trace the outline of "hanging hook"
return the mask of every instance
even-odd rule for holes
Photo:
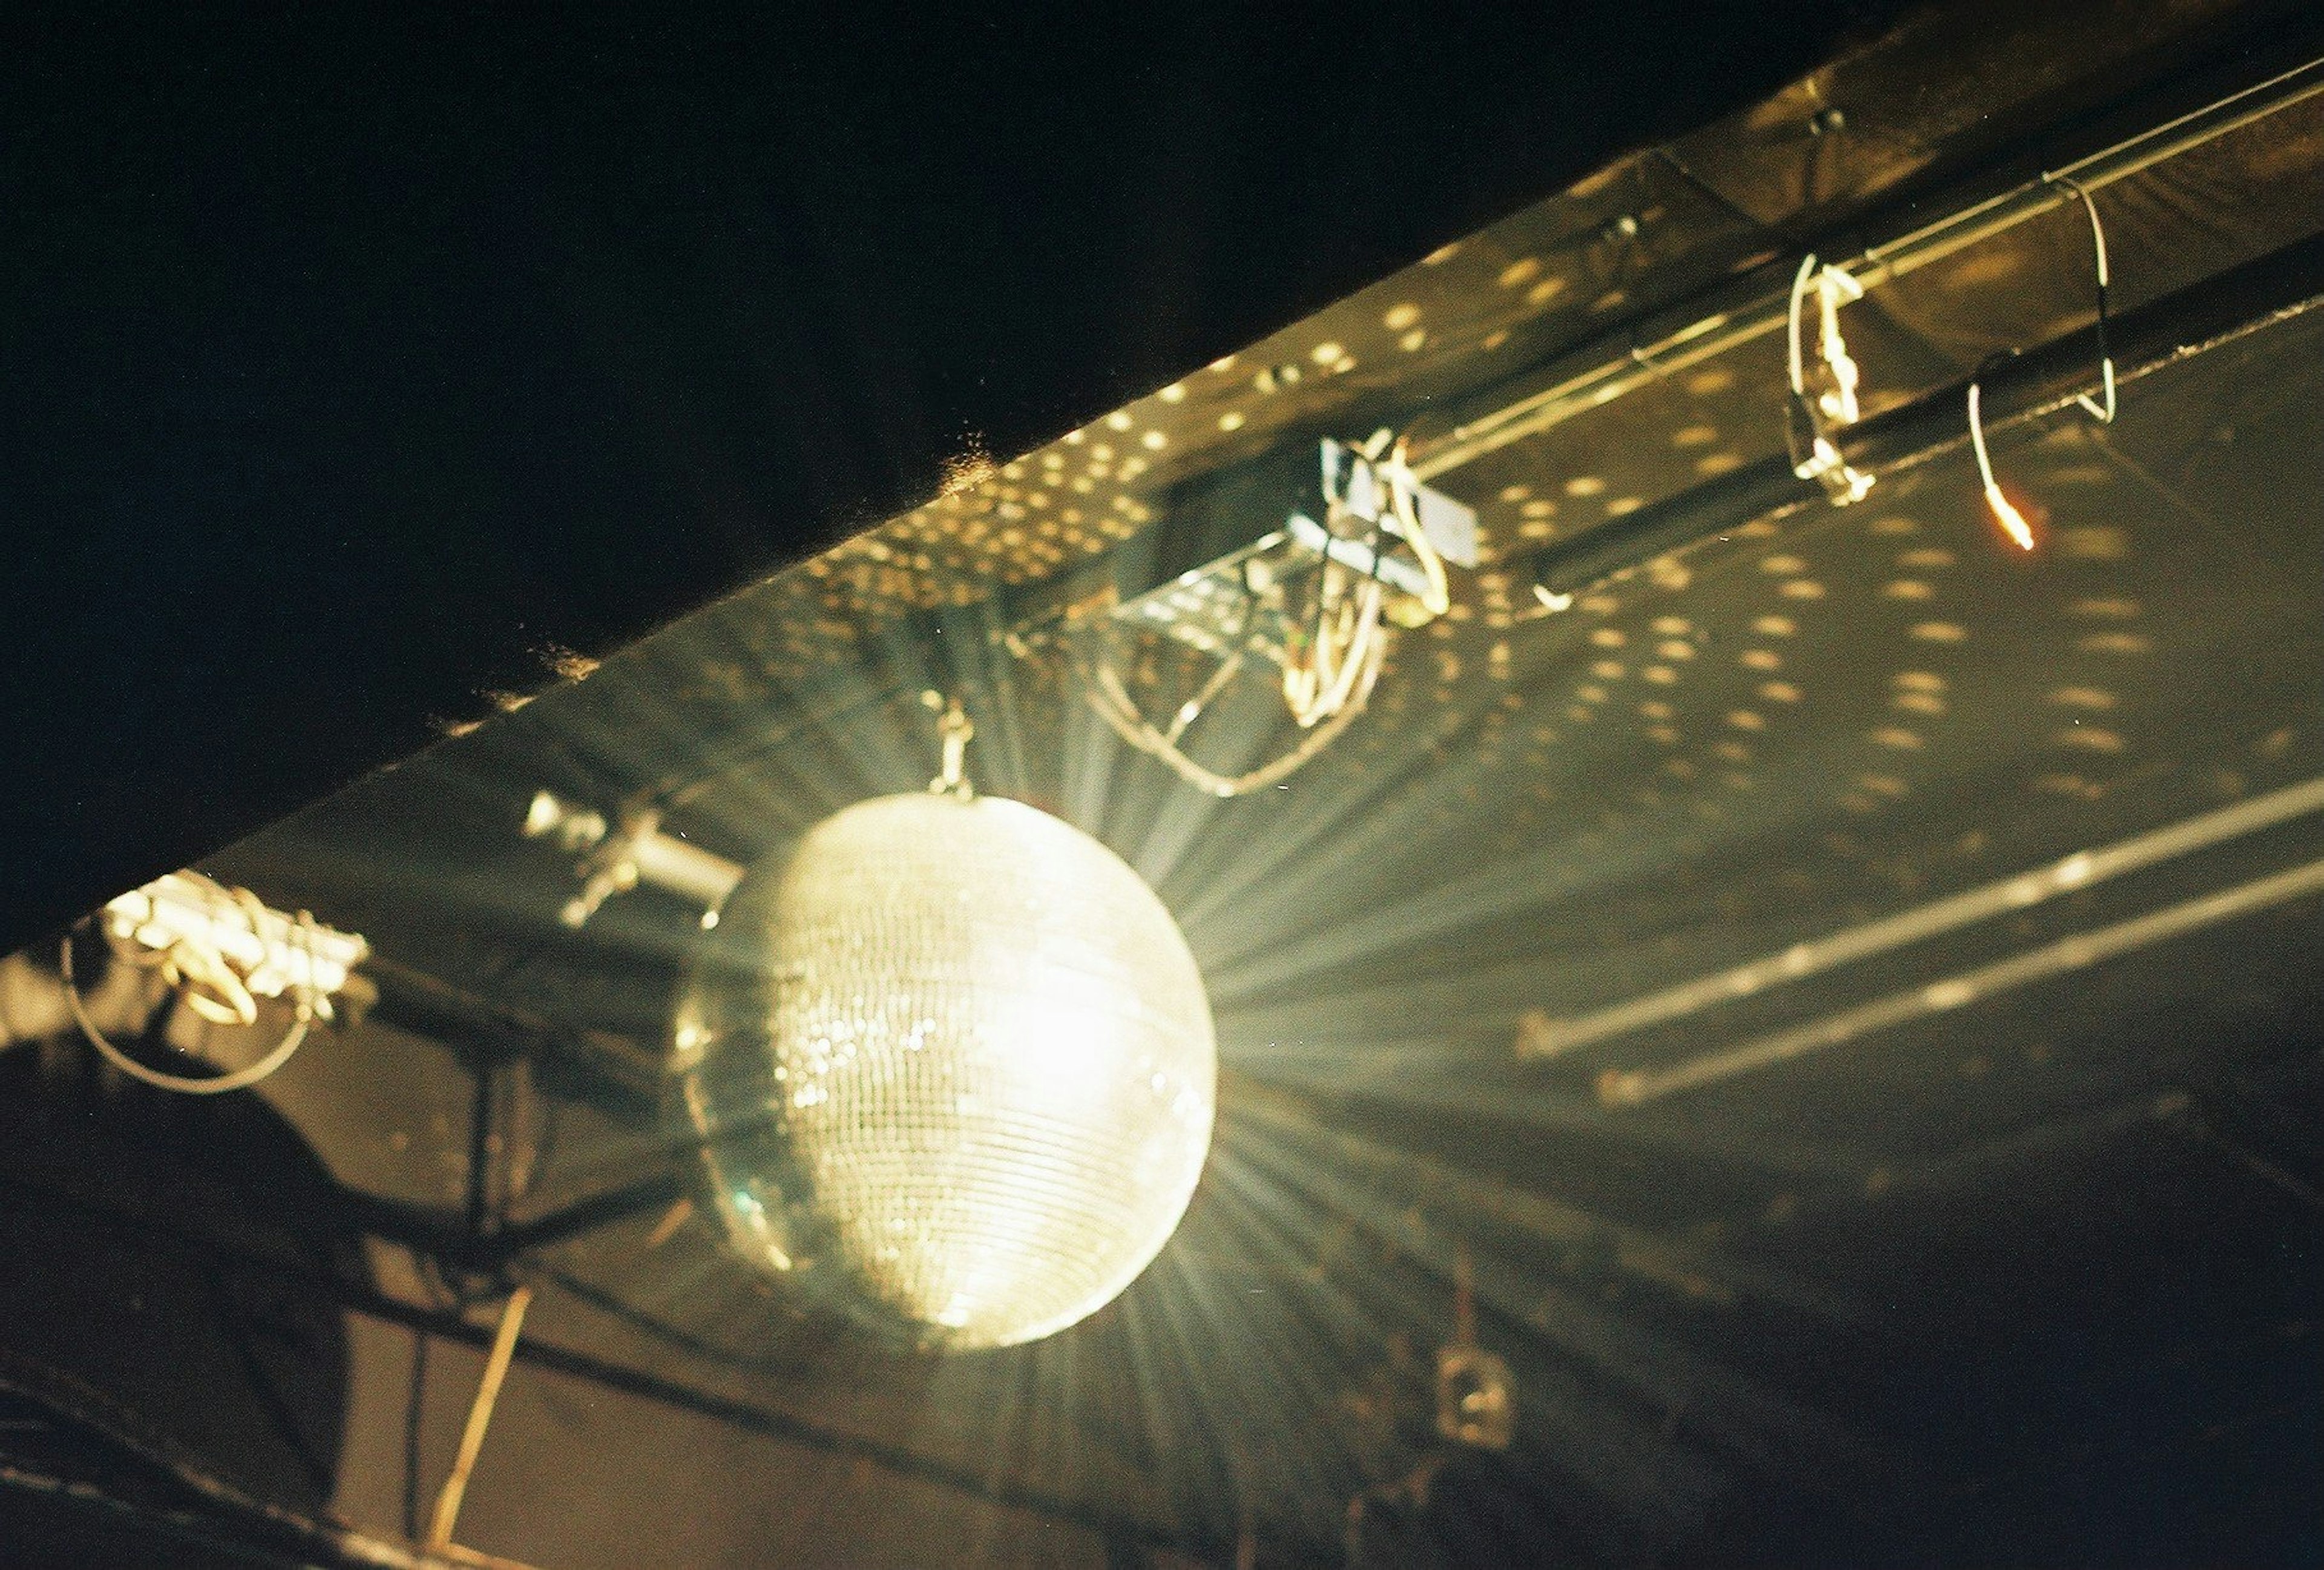
[[[2077,180],[2064,175],[2045,174],[2043,179],[2064,189],[2080,202],[2089,222],[2093,245],[2097,296],[2096,332],[2101,374],[2101,401],[2086,394],[2078,396],[2076,402],[2101,424],[2113,424],[2117,409],[2116,369],[2108,341],[2110,272],[2107,242],[2102,221],[2089,191]]]
[[[932,794],[949,795],[964,801],[973,798],[973,789],[964,774],[965,749],[976,732],[957,697],[945,697],[932,690],[922,693],[924,706],[940,711],[937,726],[942,744],[942,759],[939,775],[930,782],[929,790]]]

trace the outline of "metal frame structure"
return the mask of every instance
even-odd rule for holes
[[[2114,184],[2324,94],[2324,59],[2315,59],[2027,180],[1829,265],[1867,293]],[[1790,290],[1763,295],[1748,305],[1702,316],[1646,344],[1626,339],[1618,352],[1608,350],[1591,366],[1540,390],[1457,423],[1445,435],[1420,443],[1413,471],[1424,480],[1445,475],[1485,455],[1617,401],[1644,386],[1784,330],[1792,316]]]

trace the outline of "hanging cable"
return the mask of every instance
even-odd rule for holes
[[[1382,595],[1377,575],[1361,579],[1351,602],[1343,586],[1348,569],[1328,559],[1319,570],[1323,579],[1318,587],[1316,623],[1303,650],[1286,649],[1282,687],[1286,705],[1302,727],[1312,727],[1346,708],[1376,644],[1383,642],[1381,622]]]
[[[1433,620],[1450,610],[1450,583],[1443,559],[1428,534],[1420,514],[1421,485],[1409,465],[1406,444],[1382,429],[1357,451],[1370,494],[1362,503],[1342,484],[1331,449],[1326,448],[1323,477],[1326,513],[1317,634],[1310,649],[1286,660],[1286,698],[1302,725],[1312,725],[1336,714],[1349,702],[1376,646],[1388,642],[1384,537],[1402,541],[1420,570],[1418,587],[1413,592],[1422,619]],[[1355,571],[1331,553],[1331,540],[1348,538],[1342,527],[1352,515],[1371,525],[1364,548],[1364,567],[1351,605],[1344,585]],[[1335,620],[1327,625],[1326,604]]]
[[[1348,703],[1373,642],[1380,636],[1383,595],[1379,580],[1380,539],[1384,530],[1377,472],[1371,475],[1373,491],[1366,571],[1351,594],[1348,585],[1353,575],[1333,553],[1333,543],[1346,537],[1342,528],[1356,512],[1341,484],[1336,451],[1328,445],[1322,449],[1322,485],[1325,502],[1323,545],[1316,572],[1314,623],[1304,644],[1286,638],[1284,652],[1282,688],[1286,706],[1302,727],[1311,727],[1336,715]],[[1388,432],[1380,431],[1358,451],[1369,464],[1385,444]]]
[[[2104,226],[2089,189],[2077,180],[2065,175],[2044,174],[2043,180],[2061,188],[2080,203],[2090,226],[2097,293],[2096,335],[2100,374],[2098,396],[2078,394],[2075,403],[2101,424],[2113,424],[2117,411],[2116,373],[2108,340],[2110,271]],[[1966,392],[1969,432],[1987,506],[2007,537],[2023,550],[2034,550],[2036,538],[2023,513],[2001,491],[1987,450],[1981,413],[1981,374],[1972,378]]]
[[[1125,743],[1162,762],[1190,784],[1223,799],[1259,790],[1286,779],[1329,745],[1360,713],[1378,678],[1385,640],[1374,644],[1348,705],[1313,727],[1291,751],[1249,772],[1230,776],[1213,771],[1186,754],[1176,739],[1185,730],[1174,720],[1175,734],[1157,728],[1145,717],[1110,661],[1102,660],[1086,669],[1075,664],[1088,706]]]
[[[2101,376],[2099,399],[2086,394],[2078,397],[2076,402],[2101,424],[2113,424],[2117,410],[2116,369],[2108,340],[2110,272],[2105,229],[2090,192],[2082,183],[2064,175],[2045,175],[2043,179],[2064,189],[2080,202],[2090,226],[2094,256],[2097,308],[2096,336]]]
[[[1787,361],[1789,387],[1794,397],[1805,400],[1805,381],[1803,340],[1803,305],[1807,286],[1819,261],[1814,253],[1808,253],[1803,259],[1790,291],[1787,316]]]
[[[1336,711],[1319,720],[1293,749],[1255,770],[1237,775],[1225,775],[1197,762],[1180,746],[1181,738],[1246,663],[1249,645],[1234,650],[1195,695],[1178,709],[1166,730],[1148,719],[1102,649],[1093,661],[1073,659],[1074,668],[1089,706],[1125,743],[1162,762],[1189,784],[1222,799],[1230,799],[1280,782],[1330,744],[1363,708],[1378,679],[1388,640],[1383,636],[1370,642],[1346,700]]]
[[[1832,384],[1818,397],[1818,408],[1828,419],[1839,425],[1853,424],[1861,417],[1857,391],[1861,369],[1849,354],[1839,324],[1839,305],[1863,298],[1862,287],[1845,272],[1827,266],[1818,276],[1819,319],[1818,354],[1831,372]]]
[[[2020,511],[2006,497],[1999,487],[1988,456],[1981,419],[1979,381],[1972,379],[1967,392],[1968,418],[1973,449],[1982,481],[1984,499],[1996,520],[2013,542],[2028,552],[2034,548],[2035,540],[2032,529]]]
[[[1185,733],[1241,670],[1248,653],[1247,648],[1238,648],[1217,669],[1194,696],[1184,703],[1163,734],[1166,741],[1175,744]]]
[[[1383,524],[1405,542],[1421,568],[1426,584],[1420,599],[1424,609],[1431,619],[1445,614],[1450,609],[1450,583],[1443,556],[1428,535],[1419,513],[1421,484],[1409,463],[1407,442],[1398,439],[1379,470],[1389,482],[1392,507]]]
[[[1219,623],[1203,648],[1224,651],[1217,668],[1165,725],[1148,718],[1101,642],[1090,655],[1069,655],[1089,706],[1126,743],[1159,760],[1194,786],[1223,799],[1277,783],[1323,750],[1368,704],[1397,627],[1420,625],[1452,608],[1447,565],[1422,519],[1423,488],[1409,463],[1406,444],[1383,429],[1358,447],[1325,442],[1321,451],[1323,523],[1296,514],[1290,520],[1292,566],[1254,560],[1242,569],[1240,612]],[[1279,663],[1281,700],[1305,736],[1294,748],[1258,769],[1232,776],[1194,761],[1180,743],[1195,721],[1248,666],[1254,651]],[[1268,647],[1252,623],[1259,612],[1282,622],[1281,651]],[[1303,574],[1310,587],[1305,599],[1285,588]]]

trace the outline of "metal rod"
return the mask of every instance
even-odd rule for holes
[[[567,1205],[559,1209],[528,1221],[507,1224],[480,1242],[480,1258],[488,1264],[503,1264],[536,1249],[567,1240],[643,1214],[662,1211],[688,1196],[687,1180],[675,1172],[661,1172]]]
[[[447,1266],[475,1271],[496,1271],[540,1248],[574,1238],[641,1214],[663,1209],[687,1194],[686,1180],[675,1170],[657,1173],[576,1201],[532,1219],[479,1229],[465,1214],[342,1188],[335,1194],[337,1214],[345,1224],[367,1235],[429,1255]]]
[[[325,1565],[375,1570],[434,1570],[460,1562],[448,1556],[429,1557],[391,1541],[334,1524],[300,1519],[277,1507],[261,1507],[244,1498],[228,1501],[217,1516],[117,1497],[80,1478],[55,1475],[0,1463],[0,1491],[127,1527],[143,1535],[150,1548],[159,1552],[158,1540],[207,1551],[203,1563],[237,1563],[317,1570]],[[171,1473],[180,1482],[189,1481],[181,1472]]]
[[[456,1543],[447,1543],[440,1551],[441,1557],[450,1565],[471,1567],[475,1570],[535,1570],[535,1567],[522,1562],[487,1553]]]
[[[739,864],[697,846],[666,831],[657,828],[637,836],[628,847],[639,880],[713,908],[723,906],[747,870]]]
[[[1600,1099],[1609,1106],[1633,1106],[1679,1092],[1697,1089],[1920,1019],[1931,1017],[2285,902],[2324,892],[2324,860],[2307,864],[2179,903],[1923,985],[1909,988],[1814,1020],[1663,1069],[1608,1070],[1597,1082]]]
[[[455,1464],[438,1497],[426,1546],[429,1552],[441,1554],[448,1547],[468,1482],[474,1470],[533,1293],[531,1287],[517,1286],[504,1305],[493,1343],[466,1424]]]
[[[2120,387],[2303,313],[2324,301],[2324,236],[2317,236],[2200,282],[2116,320],[2114,346]],[[1536,581],[1551,595],[1577,595],[1665,553],[1684,549],[1748,522],[1822,501],[1821,490],[1798,481],[1787,458],[1779,454],[1694,487],[1565,542],[1546,546],[1530,558]],[[1886,473],[1941,457],[1969,443],[1968,426],[1960,415],[1961,386],[1957,383],[1852,427],[1840,445],[1848,462]],[[2070,335],[2019,356],[1982,378],[1988,434],[2071,408],[2088,383],[2089,365],[2079,335]]]
[[[2058,897],[2324,810],[2324,778],[2319,778],[2190,817],[2106,845],[2076,852],[2054,863],[1802,943],[1738,966],[1570,1019],[1549,1020],[1519,1056],[1545,1057],[1687,1016],[1991,919],[2023,910]]]
[[[490,1189],[495,1140],[496,1103],[501,1076],[499,1065],[486,1060],[476,1065],[470,1102],[465,1197],[466,1232],[477,1237],[487,1233],[496,1226]]]
[[[529,1057],[537,1070],[560,1076],[594,1104],[629,1125],[650,1125],[660,1099],[659,1063],[644,1046],[603,1031],[586,1031],[492,1001],[388,958],[374,958],[365,967],[381,992],[374,1013],[392,1024],[447,1044],[476,1071],[485,1063],[515,1057]]]
[[[2324,59],[2318,58],[1877,245],[1835,267],[1868,290],[1882,286],[2075,200],[2069,184],[2094,192],[2324,93]],[[1429,480],[1670,375],[1784,329],[1789,319],[1789,291],[1772,292],[1736,309],[1706,315],[1644,346],[1626,338],[1587,369],[1456,427],[1445,436],[1424,446],[1411,466],[1418,478]]]

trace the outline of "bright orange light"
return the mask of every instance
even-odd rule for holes
[[[2034,548],[2035,540],[2031,526],[2018,509],[2004,495],[1997,484],[1988,482],[1984,488],[1985,498],[1997,522],[2012,540],[2023,550],[2030,551]]]

